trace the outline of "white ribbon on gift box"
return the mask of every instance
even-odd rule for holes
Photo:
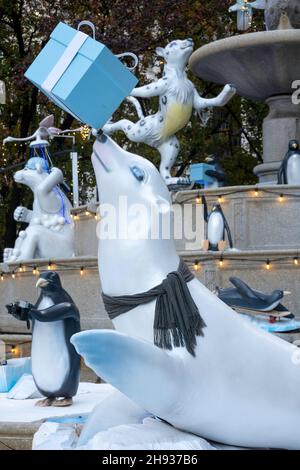
[[[42,84],[42,89],[48,93],[64,110],[71,114],[80,121],[82,120],[77,116],[62,103],[52,92],[53,89],[78,53],[82,46],[89,37],[88,35],[80,31],[78,31],[48,76]]]

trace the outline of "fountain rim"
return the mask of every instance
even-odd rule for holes
[[[260,47],[264,45],[273,45],[277,43],[283,44],[284,43],[299,43],[300,37],[300,29],[287,29],[285,30],[263,31],[236,35],[216,40],[202,46],[193,52],[189,60],[189,68],[195,73],[194,69],[201,60],[207,57],[224,52],[247,47]]]
[[[189,67],[193,74],[204,80],[221,85],[232,83],[237,87],[237,95],[255,101],[265,101],[272,96],[291,95],[292,91],[291,85],[294,80],[300,80],[300,64],[295,60],[293,67],[285,69],[285,64],[279,63],[279,59],[290,60],[292,51],[296,58],[300,49],[300,30],[289,29],[287,30],[265,31],[232,36],[212,42],[201,47],[190,56]],[[254,65],[260,61],[266,63],[267,67],[263,69],[261,64],[259,71]],[[244,54],[249,53],[247,61],[240,60],[240,53]],[[241,70],[248,79],[242,80]],[[229,66],[230,71],[224,69],[225,65]],[[268,77],[272,77],[271,83]],[[250,57],[252,61],[248,62]]]

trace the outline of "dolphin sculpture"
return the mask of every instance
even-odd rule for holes
[[[203,331],[203,336],[198,335],[194,357],[185,347],[175,347],[170,350],[164,350],[154,345],[153,327],[156,304],[155,299],[114,318],[115,331],[107,330],[87,331],[74,335],[71,339],[78,353],[82,355],[87,365],[141,408],[176,427],[210,440],[241,447],[300,449],[300,363],[297,359],[298,348],[259,329],[243,319],[195,278],[187,283],[189,291],[206,326]],[[171,203],[167,188],[161,176],[150,162],[121,148],[111,139],[103,135],[94,142],[92,158],[101,200],[102,224],[106,223],[107,207],[120,208],[120,198],[126,196],[128,203],[142,206],[144,210],[143,226],[147,234],[151,231],[152,219],[149,214],[154,210],[162,215],[171,210]],[[180,262],[172,239],[130,236],[125,238],[122,232],[115,237],[101,236],[99,246],[99,267],[103,292],[110,296],[128,296],[147,291],[162,282],[168,274],[177,270]],[[125,217],[132,234],[136,234],[137,217],[136,210],[128,210]],[[116,210],[116,227],[120,227],[125,210]]]

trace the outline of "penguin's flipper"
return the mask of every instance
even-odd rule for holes
[[[228,241],[230,248],[233,248],[233,244],[231,232],[229,225],[226,218],[224,216],[224,220],[225,230],[227,233]]]
[[[206,199],[204,195],[202,195],[201,199],[203,207],[204,207],[204,219],[207,224],[208,221],[208,209]]]
[[[233,244],[231,232],[229,225],[223,211],[221,207],[220,206],[220,211],[222,215],[224,223],[224,232],[225,232],[226,230],[229,246],[231,248],[233,248]],[[223,238],[224,241],[225,239],[225,233],[224,233]]]
[[[176,409],[176,405],[180,398],[181,388],[177,383],[184,383],[184,373],[181,361],[174,355],[170,355],[152,344],[111,330],[92,330],[79,333],[72,336],[71,341],[78,353],[84,358],[86,365],[95,371],[97,375],[115,387],[144,409],[163,418],[166,412]]]
[[[56,304],[46,309],[40,310],[33,308],[31,309],[29,314],[32,319],[37,320],[41,322],[52,322],[69,318],[79,319],[77,312],[72,304],[68,302],[64,302],[59,304]]]

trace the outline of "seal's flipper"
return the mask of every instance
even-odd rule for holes
[[[106,330],[93,330],[75,334],[70,340],[79,354],[83,356],[87,366],[91,368],[103,379],[114,386],[132,400],[148,411],[163,418],[166,414],[170,414],[180,399],[180,387],[176,386],[179,379],[184,383],[184,371],[180,360],[176,355],[171,355],[151,344],[114,331]]]

